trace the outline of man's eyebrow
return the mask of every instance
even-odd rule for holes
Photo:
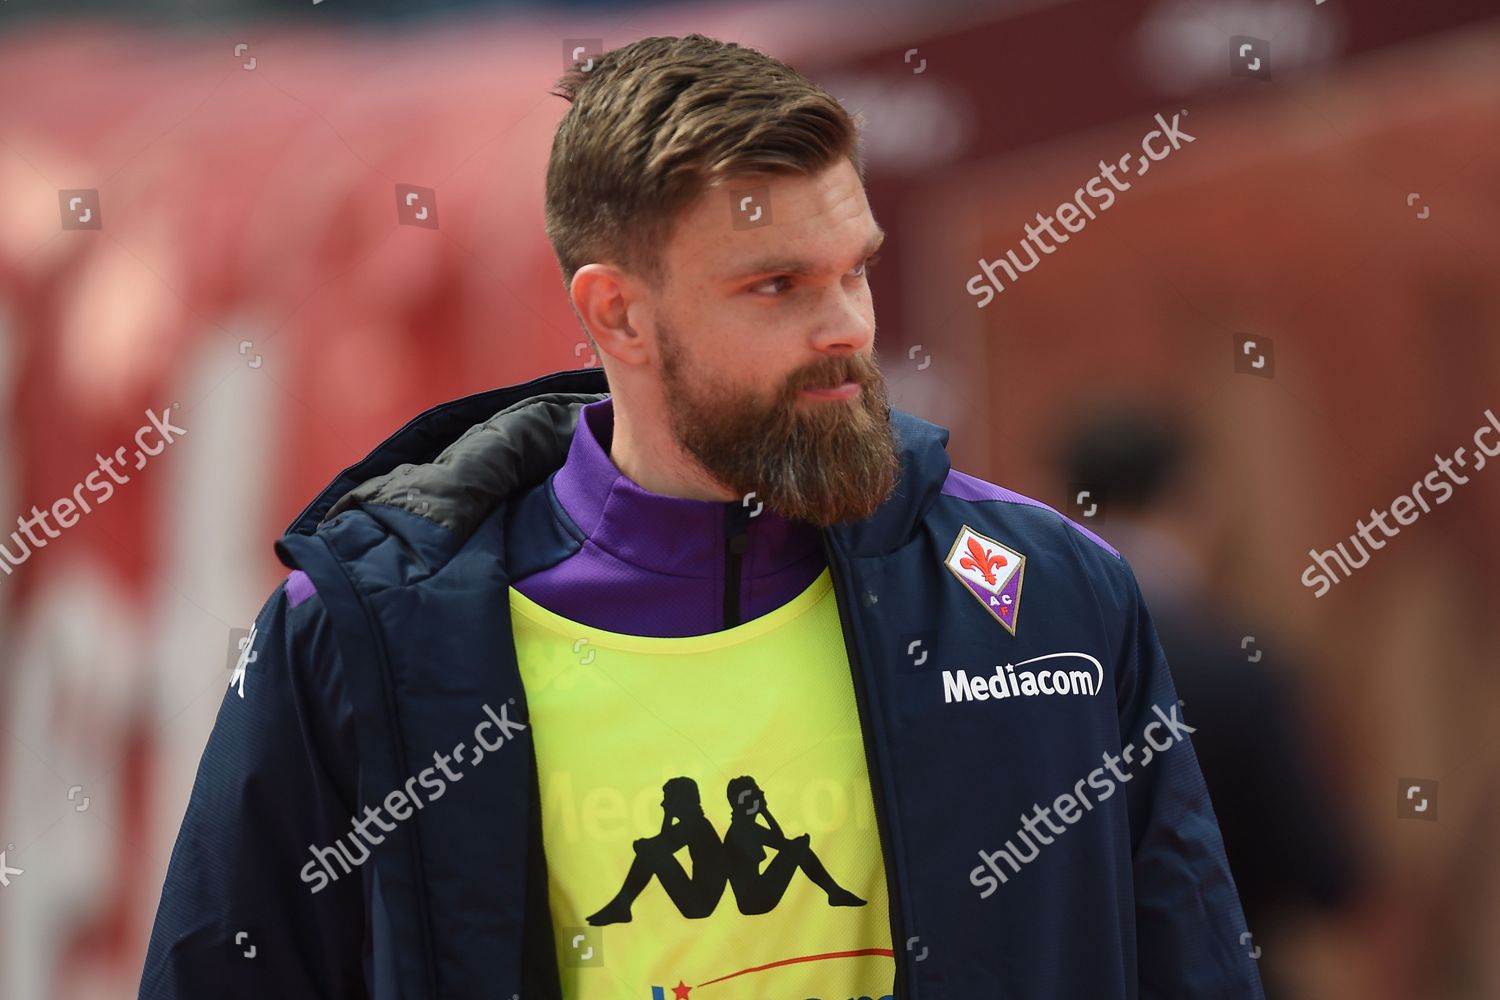
[[[738,269],[729,276],[731,280],[758,274],[784,274],[802,276],[807,276],[820,273],[821,269],[811,262],[796,258],[765,258]],[[867,242],[860,254],[859,261],[869,257],[879,248],[885,239],[887,233],[877,224],[875,232]]]

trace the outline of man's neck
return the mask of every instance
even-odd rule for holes
[[[739,501],[741,497],[717,481],[692,459],[672,437],[663,420],[654,423],[655,432],[638,431],[618,396],[612,397],[614,421],[611,439],[600,443],[620,471],[644,490],[661,495],[689,499],[722,502]]]

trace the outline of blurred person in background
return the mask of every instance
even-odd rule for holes
[[[1245,946],[1257,950],[1268,997],[1292,999],[1296,994],[1277,965],[1275,945],[1262,949],[1295,910],[1334,912],[1353,907],[1363,884],[1361,851],[1317,748],[1288,657],[1265,640],[1262,628],[1245,626],[1243,616],[1216,601],[1203,556],[1206,510],[1196,456],[1199,445],[1180,420],[1150,405],[1117,400],[1082,413],[1060,437],[1054,460],[1067,490],[1088,489],[1103,514],[1097,527],[1131,561],[1150,608],[1187,719],[1195,729],[1193,740],[1212,799],[1251,935]]]

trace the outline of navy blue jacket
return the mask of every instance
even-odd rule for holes
[[[312,586],[280,585],[257,616],[249,655],[227,693],[204,753],[166,877],[141,984],[141,998],[559,998],[541,842],[536,769],[509,618],[508,584],[569,557],[582,540],[542,484],[566,456],[580,406],[608,393],[602,370],[585,368],[465,397],[423,412],[325,488],[275,544],[278,557]],[[1130,567],[1112,547],[1048,507],[950,468],[946,429],[893,409],[904,471],[894,494],[868,519],[823,530],[863,727],[889,890],[896,971],[891,995],[909,1000],[1258,1000],[1262,995],[1250,938],[1168,666]],[[311,889],[311,851],[349,833],[352,818],[415,780],[435,751],[478,740],[476,725],[498,715],[481,757],[437,799],[385,832],[358,871]],[[965,527],[1026,557],[1013,634],[946,565]],[[1054,693],[1021,694],[1015,681],[1028,670]]]

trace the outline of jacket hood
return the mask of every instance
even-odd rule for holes
[[[610,394],[603,369],[589,368],[552,373],[521,384],[489,390],[442,403],[419,414],[330,482],[287,528],[286,534],[314,534],[323,523],[346,511],[372,504],[396,508],[447,528],[460,545],[503,499],[541,483],[565,461],[581,407]],[[939,493],[950,469],[947,429],[892,407],[891,422],[896,435],[903,469],[894,492],[869,519],[834,526],[853,556],[876,555],[904,544]],[[400,532],[401,520],[380,518],[392,531]]]

